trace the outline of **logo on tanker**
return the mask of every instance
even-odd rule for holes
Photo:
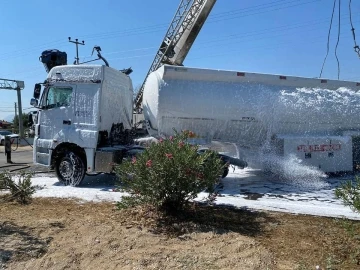
[[[298,145],[297,147],[297,151],[302,152],[318,152],[333,151],[337,151],[341,150],[341,144],[323,144],[319,145]]]

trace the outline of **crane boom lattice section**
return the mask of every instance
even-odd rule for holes
[[[181,65],[195,38],[210,11],[216,0],[182,0],[179,6],[164,38],[158,50],[150,68],[140,89],[134,101],[135,109],[139,109],[141,105],[144,86],[146,80],[150,73],[156,70],[164,64]],[[200,28],[196,30],[196,34],[191,42],[184,42],[180,44],[180,49],[175,47],[183,36],[185,32],[191,32],[192,28],[197,22],[200,13],[204,6],[208,2],[212,2],[211,7],[207,12],[206,16],[202,16],[202,20]],[[181,52],[181,59],[177,59],[177,53]],[[186,46],[186,49],[182,48]]]

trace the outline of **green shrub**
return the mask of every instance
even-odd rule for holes
[[[344,203],[344,204],[349,206],[353,209],[352,210],[360,213],[360,178],[356,176],[355,181],[356,182],[350,181],[348,181],[344,183],[338,188],[335,191],[335,193],[336,197],[341,199]]]
[[[18,178],[18,180],[17,181],[13,180],[14,175],[13,175],[8,172],[4,172],[0,173],[0,189],[2,189],[9,190],[11,195],[10,194],[10,199],[18,201],[20,203],[24,204],[30,202],[33,194],[34,194],[36,190],[34,186],[32,186],[31,177],[32,179],[33,174],[30,172],[21,171],[19,174],[14,177]]]
[[[129,196],[124,196],[118,206],[124,208],[141,204],[151,205],[157,209],[170,212],[182,209],[188,201],[197,197],[198,193],[204,190],[209,191],[209,198],[213,198],[214,187],[223,172],[223,163],[214,151],[207,151],[201,155],[197,153],[199,147],[187,143],[187,140],[194,137],[194,133],[186,131],[180,134],[175,132],[175,136],[164,140],[160,140],[158,144],[153,144],[142,153],[136,157],[124,162],[116,167],[115,170],[120,180],[121,189],[129,193]]]

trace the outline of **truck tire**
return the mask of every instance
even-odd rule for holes
[[[229,172],[229,168],[224,168],[223,175],[222,173],[222,178],[226,178],[226,176],[227,176]]]
[[[85,174],[85,166],[83,161],[76,153],[72,152],[66,152],[60,156],[55,164],[55,172],[57,177],[59,181],[66,185],[77,186],[81,183],[84,178]]]

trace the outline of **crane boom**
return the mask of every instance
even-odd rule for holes
[[[217,0],[207,0],[202,2],[203,3],[197,15],[190,15],[184,20],[190,20],[189,26],[181,31],[183,31],[182,36],[178,40],[174,48],[174,56],[170,58],[167,64],[178,65],[182,65],[185,59],[200,31],[212,9],[216,1]],[[199,6],[201,1],[195,1]]]
[[[216,1],[217,0],[182,0],[169,27],[165,36],[158,50],[150,68],[140,89],[134,101],[135,109],[139,109],[141,105],[144,85],[146,80],[150,73],[156,70],[164,64],[178,65],[182,65],[182,64],[201,29],[212,9]]]

